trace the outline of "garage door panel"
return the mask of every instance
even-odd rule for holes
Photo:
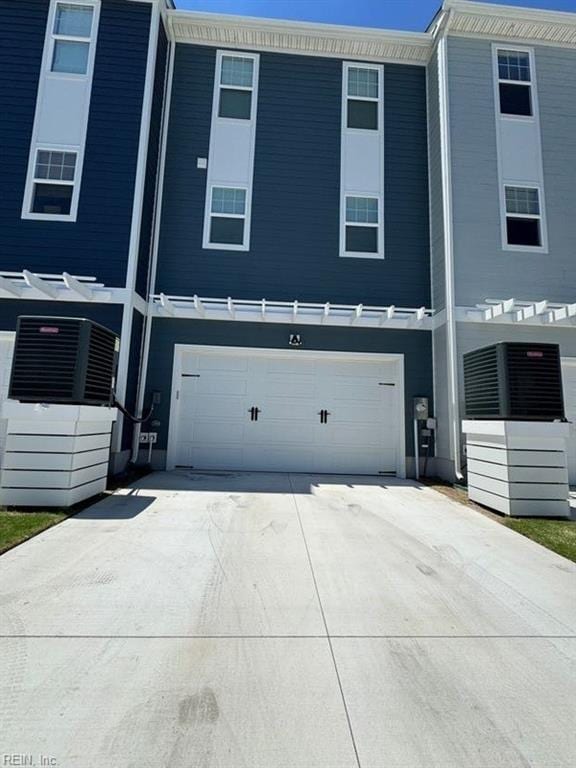
[[[313,448],[305,449],[295,452],[290,446],[283,446],[271,447],[265,444],[246,445],[245,452],[245,465],[248,467],[259,467],[262,463],[262,452],[265,451],[266,459],[266,463],[265,467],[266,471],[311,472],[318,471],[316,467],[316,453]]]
[[[199,355],[198,360],[197,369],[199,373],[218,372],[224,373],[243,372],[247,371],[248,367],[248,360],[242,357],[233,355],[214,356],[208,355]]]
[[[250,388],[250,396],[257,399],[263,397],[283,399],[287,397],[291,398],[306,399],[314,396],[315,390],[315,382],[296,377],[290,381],[283,378],[270,376],[267,380],[259,382]]]
[[[232,422],[228,420],[212,419],[202,419],[185,426],[185,434],[188,433],[191,441],[205,445],[213,444],[242,443],[245,437],[245,425],[244,421]]]
[[[224,396],[216,394],[212,396],[209,394],[198,394],[194,398],[194,411],[202,420],[209,419],[216,419],[245,420],[247,417],[247,409],[244,396]]]
[[[177,461],[177,466],[184,466],[202,469],[224,470],[233,467],[241,467],[243,462],[243,451],[242,446],[220,445],[208,445],[204,446],[200,449],[189,443],[185,443],[183,453]]]
[[[302,376],[306,375],[313,381],[315,377],[317,364],[315,360],[305,359],[297,357],[299,351],[294,351],[294,353],[286,358],[262,358],[257,361],[255,368],[265,374],[281,374],[285,376],[292,376],[297,375]]]
[[[260,351],[238,350],[237,356],[215,350],[197,354],[196,367],[201,377],[182,379],[181,399],[177,409],[178,426],[174,431],[180,434],[174,452],[176,464],[212,469],[355,473],[396,472],[399,444],[402,427],[400,390],[396,387],[383,388],[379,383],[397,378],[397,364],[364,360],[352,355],[299,357],[291,353],[280,356]],[[252,420],[249,410],[254,406],[260,409],[257,421]],[[324,409],[329,412],[327,423],[321,423],[319,412]]]
[[[240,377],[235,373],[229,375],[210,376],[212,377],[203,376],[197,380],[197,392],[200,396],[204,394],[211,395],[232,395],[245,396],[247,393],[247,383],[245,377]]]
[[[282,443],[299,444],[313,442],[315,441],[315,425],[309,421],[297,420],[290,421],[275,419],[266,419],[253,424],[250,424],[246,432],[246,439],[251,441],[253,440],[265,446],[265,444],[269,446]]]

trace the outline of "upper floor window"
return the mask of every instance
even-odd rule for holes
[[[498,50],[497,57],[500,113],[504,115],[533,116],[533,103],[530,54],[526,51]]]
[[[506,229],[508,245],[526,247],[542,247],[542,220],[539,189],[530,187],[505,186]]]
[[[254,85],[254,58],[246,56],[223,55],[220,60],[218,117],[248,120],[252,118],[252,105]]]
[[[228,246],[243,247],[245,243],[246,225],[246,190],[242,188],[218,187],[214,186],[211,191],[209,238],[209,243]]]
[[[346,96],[347,127],[352,128],[372,130],[378,130],[379,126],[380,70],[376,68],[349,65],[347,69]]]
[[[85,75],[88,71],[89,56],[94,12],[93,6],[62,2],[56,5],[52,35],[53,43],[51,62],[51,72]]]
[[[69,217],[71,213],[76,171],[77,153],[66,151],[37,150],[32,185],[32,190],[29,213],[47,216]]]
[[[347,253],[368,254],[377,254],[379,250],[379,199],[372,197],[357,197],[347,196],[345,202],[345,249]]]

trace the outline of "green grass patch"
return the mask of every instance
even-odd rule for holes
[[[503,521],[506,526],[566,558],[576,562],[576,522],[556,520],[509,518]]]
[[[20,511],[0,510],[0,554],[46,529],[60,522],[70,514],[62,510],[49,511]]]

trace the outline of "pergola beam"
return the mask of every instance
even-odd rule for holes
[[[66,272],[63,272],[63,279],[64,283],[68,289],[82,297],[87,301],[91,301],[94,296],[92,289],[79,281],[74,277]]]
[[[10,280],[9,280],[4,277],[0,276],[0,291],[6,293],[10,295],[18,298],[22,296],[22,288]]]
[[[27,270],[23,270],[23,275],[25,282],[29,287],[37,290],[47,296],[53,299],[58,298],[58,290],[50,283]]]

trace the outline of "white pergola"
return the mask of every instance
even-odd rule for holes
[[[465,309],[464,314],[459,319],[476,322],[539,325],[550,325],[571,326],[575,325],[576,311],[576,302],[572,303],[553,302],[548,300],[519,300],[514,298],[500,299],[487,299],[482,303],[478,304],[475,308]]]
[[[96,277],[71,275],[66,272],[59,274],[50,274],[34,273],[27,270],[20,272],[0,271],[0,298],[8,298],[30,300],[46,300],[96,302],[114,302],[114,289],[107,288],[101,283],[96,283]]]
[[[153,314],[160,317],[214,320],[231,320],[251,322],[265,322],[309,325],[348,326],[370,328],[423,329],[429,331],[432,327],[432,310],[425,307],[411,308],[392,306],[354,305],[292,301],[253,300],[226,298],[205,298],[197,296],[180,296],[161,294],[153,295]]]

